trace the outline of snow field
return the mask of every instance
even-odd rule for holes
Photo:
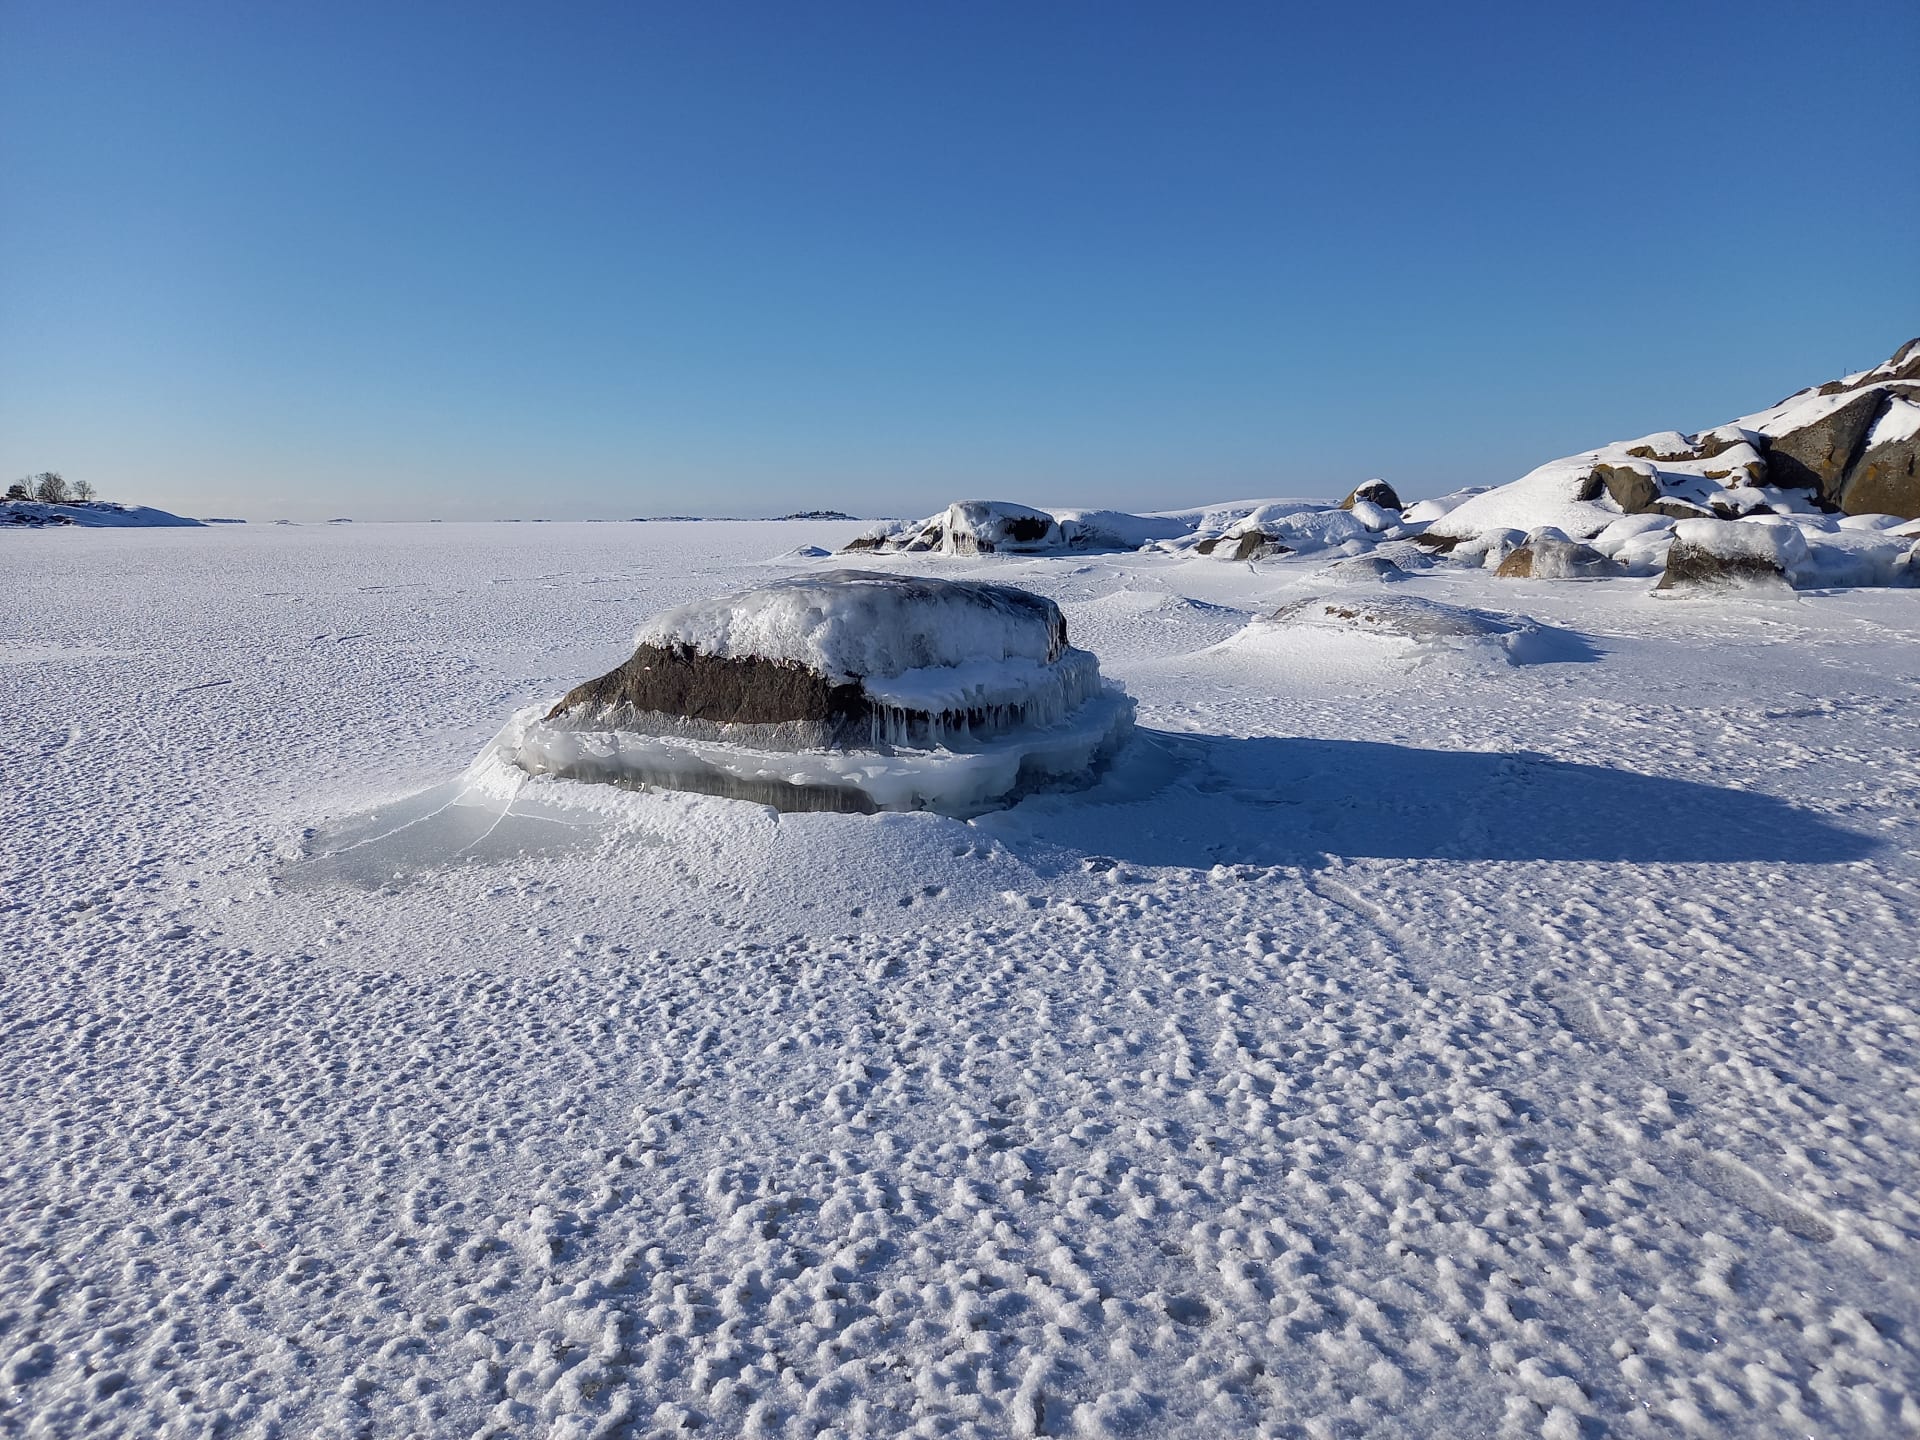
[[[1570,639],[1556,658],[1516,665],[1501,642],[1250,644],[1246,627],[1295,600],[1376,601],[1363,580],[1328,586],[1322,555],[1250,566],[1157,555],[994,561],[889,556],[885,568],[1006,580],[1053,596],[1078,644],[1139,699],[1141,732],[1097,787],[982,817],[775,815],[755,805],[535,781],[507,792],[454,784],[505,718],[621,661],[639,617],[768,577],[764,556],[844,543],[857,524],[43,531],[7,536],[0,1000],[0,1432],[28,1435],[896,1435],[1888,1435],[1920,1426],[1917,1146],[1920,1142],[1920,672],[1912,591],[1653,598],[1650,579],[1518,583],[1440,566],[1376,590]]]

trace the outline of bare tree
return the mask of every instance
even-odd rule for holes
[[[46,504],[64,504],[70,499],[68,484],[59,472],[48,471],[32,477],[34,498]]]
[[[96,498],[97,492],[91,482],[83,479],[72,482],[71,491],[74,500],[81,503],[91,502]]]

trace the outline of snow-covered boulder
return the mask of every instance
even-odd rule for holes
[[[1745,521],[1697,520],[1678,521],[1658,590],[1704,585],[1790,584],[1794,573],[1807,559],[1808,545],[1799,528],[1789,523],[1765,524]]]
[[[953,556],[1135,550],[1154,542],[1182,537],[1192,532],[1193,520],[1176,516],[1137,515],[1121,511],[1068,509],[1051,511],[1005,501],[956,501],[939,514],[913,523],[887,522],[875,527],[845,546],[847,553],[936,553]]]
[[[1063,542],[1068,550],[1137,550],[1157,542],[1178,538],[1191,532],[1191,521],[1177,516],[1143,515],[1108,509],[1087,510],[1064,509],[1050,512],[1054,516]]]
[[[1061,548],[1064,543],[1058,522],[1051,513],[1008,502],[986,501],[959,501],[949,506],[945,514],[940,548],[945,554],[964,555],[1003,553],[1037,553]]]
[[[1397,493],[1384,479],[1374,478],[1362,483],[1340,502],[1340,508],[1351,510],[1358,504],[1364,503],[1398,513],[1405,509]]]
[[[1369,522],[1380,518],[1379,508],[1365,501],[1366,511],[1288,501],[1264,505],[1230,523],[1217,533],[1203,536],[1193,547],[1195,553],[1236,561],[1255,560],[1291,553],[1312,554],[1327,551],[1354,554],[1369,550],[1382,533],[1391,533],[1390,527],[1375,528]]]
[[[1659,514],[1635,514],[1621,517],[1588,542],[1595,551],[1618,564],[1627,574],[1648,575],[1656,573],[1663,568],[1676,521],[1671,517]]]
[[[1529,534],[1521,545],[1511,550],[1499,564],[1495,574],[1501,578],[1530,579],[1598,579],[1615,577],[1624,573],[1620,566],[1591,546],[1573,541],[1555,529],[1540,529]]]
[[[1093,655],[1069,645],[1062,613],[1051,600],[1003,585],[840,570],[803,576],[667,611],[640,628],[633,656],[618,668],[571,691],[548,711],[519,716],[497,743],[522,770],[631,785],[653,785],[749,798],[785,809],[925,810],[973,814],[1040,785],[1079,782],[1131,732],[1133,702],[1102,678]]]

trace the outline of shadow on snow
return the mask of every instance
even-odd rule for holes
[[[1020,824],[1036,842],[1144,865],[1206,868],[1219,863],[1318,867],[1334,858],[1661,863],[1837,863],[1873,854],[1877,843],[1774,796],[1516,752],[1443,751],[1364,741],[1178,734],[1142,729],[1099,786],[1077,795],[1035,797],[1019,808]]]

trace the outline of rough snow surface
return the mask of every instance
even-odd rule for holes
[[[230,527],[6,536],[0,808],[0,1433],[54,1436],[991,1436],[1895,1436],[1920,1428],[1920,809],[1920,592],[1745,592],[1660,603],[1647,579],[1528,584],[1443,564],[1392,585],[1402,595],[1573,636],[1561,659],[1517,666],[1484,649],[1220,644],[1314,585],[1327,556],[1219,566],[1158,554],[983,562],[890,558],[1039,589],[1140,703],[1140,733],[1097,787],[983,817],[784,815],[743,803],[544,780],[495,788],[462,775],[504,716],[626,659],[625,629],[662,608],[774,578],[763,557],[846,542],[860,526],[828,525]]]

